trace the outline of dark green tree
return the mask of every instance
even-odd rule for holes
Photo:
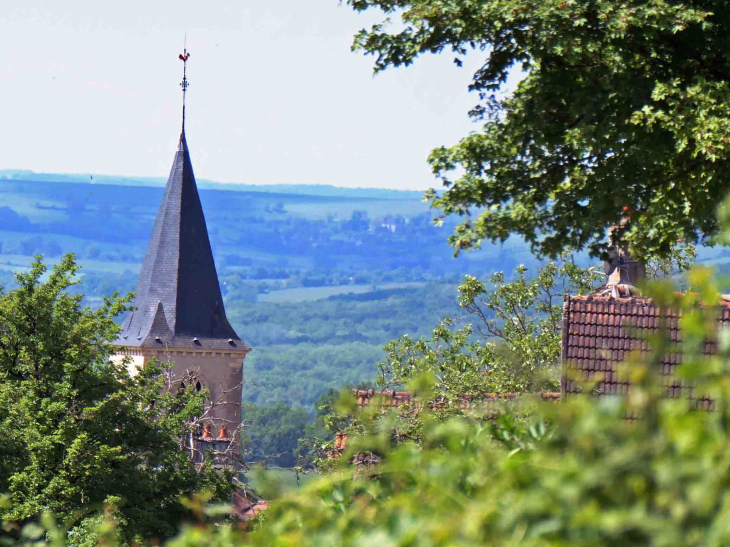
[[[161,364],[151,363],[131,377],[126,364],[112,361],[112,342],[119,332],[113,318],[127,309],[129,298],[110,297],[96,312],[80,306],[82,296],[68,294],[78,269],[72,255],[66,255],[45,280],[46,268],[39,256],[28,273],[16,275],[18,288],[0,295],[0,485],[0,491],[9,493],[9,505],[0,508],[0,520],[21,523],[49,512],[63,528],[68,528],[72,544],[94,544],[94,537],[86,534],[107,513],[116,522],[118,538],[125,543],[144,539],[163,538],[173,534],[188,512],[179,499],[204,489],[211,489],[220,500],[230,496],[230,478],[214,472],[208,464],[197,470],[182,447],[190,432],[191,418],[202,415],[205,395],[190,388],[167,390],[170,380]]]
[[[724,3],[711,0],[665,2],[641,0],[623,2],[584,0],[346,0],[355,11],[382,10],[388,19],[356,35],[354,48],[377,56],[375,70],[408,65],[424,54],[451,51],[458,65],[468,52],[482,58],[469,89],[478,93],[480,100],[470,114],[484,126],[454,146],[433,150],[429,160],[435,174],[443,180],[446,191],[427,193],[433,205],[447,215],[459,215],[465,218],[450,239],[456,250],[472,248],[484,240],[503,241],[513,234],[520,234],[537,253],[555,256],[567,248],[588,249],[595,255],[606,251],[606,229],[618,223],[624,213],[632,216],[624,232],[636,256],[667,256],[680,238],[692,243],[717,233],[715,206],[730,187],[728,164],[730,121],[730,63],[726,54],[730,15]],[[513,94],[504,95],[508,74],[523,72],[523,77]]]
[[[306,411],[300,408],[294,408],[282,403],[277,403],[270,406],[258,406],[250,403],[243,405],[242,412],[243,419],[245,424],[244,443],[245,447],[250,450],[249,458],[255,462],[261,462],[265,465],[271,465],[283,467],[294,467],[296,463],[296,455],[299,438],[304,436],[309,416]]]

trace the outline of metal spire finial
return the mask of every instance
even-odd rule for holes
[[[186,77],[186,64],[189,57],[190,56],[186,48],[186,35],[185,40],[184,50],[183,54],[179,54],[179,59],[183,61],[184,65],[183,75],[183,79],[180,85],[182,89],[183,93],[182,125],[182,131],[184,134],[185,122],[185,101],[187,88],[189,87],[189,83]]]

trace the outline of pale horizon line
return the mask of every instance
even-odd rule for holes
[[[90,179],[94,178],[105,179],[126,179],[131,181],[150,182],[164,186],[167,180],[167,176],[123,175],[114,175],[98,173],[58,172],[35,171],[31,169],[16,168],[0,169],[0,181],[8,181],[15,180],[19,181],[32,179],[16,178],[11,176],[15,174],[25,174],[29,176],[35,175],[45,177],[59,176],[80,179],[73,182],[92,183],[91,180],[80,180],[86,178]],[[199,185],[205,184],[225,186],[254,186],[261,187],[294,186],[341,189],[346,190],[379,190],[398,193],[424,193],[427,189],[390,188],[379,186],[346,186],[323,182],[316,183],[310,182],[249,182],[221,181],[195,177]]]

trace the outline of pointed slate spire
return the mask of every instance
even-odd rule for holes
[[[189,85],[186,75],[186,65],[189,55],[186,49],[179,57],[184,63],[183,79],[180,85],[183,93],[182,129],[178,147],[138,281],[134,305],[137,309],[131,313],[124,322],[117,344],[126,346],[195,347],[215,349],[244,347],[226,317],[206,225],[185,137],[185,95]]]
[[[227,320],[202,208],[195,180],[184,131],[181,137],[139,278],[134,305],[137,309],[123,323],[123,331],[117,344],[129,346],[153,346],[223,348],[241,347],[241,341]]]

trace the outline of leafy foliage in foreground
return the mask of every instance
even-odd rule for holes
[[[665,399],[658,376],[659,356],[671,348],[662,335],[650,340],[655,352],[653,360],[629,362],[623,372],[634,383],[628,398],[575,396],[559,404],[535,404],[527,424],[506,413],[493,423],[476,414],[445,420],[424,408],[421,441],[392,443],[394,417],[384,416],[366,427],[367,435],[353,438],[335,471],[278,499],[250,532],[237,531],[232,525],[186,527],[169,545],[263,545],[267,546],[320,545],[400,545],[449,546],[453,545],[590,546],[720,546],[730,542],[730,502],[730,337],[727,331],[717,332],[716,308],[697,305],[718,302],[719,295],[710,270],[696,270],[689,279],[696,291],[682,298],[668,283],[653,294],[659,304],[683,309],[684,362],[679,374],[698,385],[698,391],[711,396],[717,405],[713,412],[691,410],[686,399]],[[352,467],[350,459],[362,453],[376,454],[380,461],[372,467]],[[719,342],[719,353],[711,359],[702,356],[703,345],[707,339]],[[626,421],[627,412],[642,415],[640,420]]]
[[[662,335],[651,340],[655,353],[651,361],[630,361],[623,370],[634,384],[628,398],[576,396],[562,403],[536,405],[530,424],[524,425],[505,415],[494,424],[481,422],[477,416],[443,421],[435,419],[425,421],[422,444],[404,443],[394,448],[387,419],[368,436],[353,440],[337,471],[298,492],[291,492],[271,508],[264,523],[241,544],[254,545],[489,545],[622,546],[726,545],[730,539],[728,494],[730,486],[730,338],[727,331],[716,332],[716,307],[700,308],[699,303],[717,302],[718,295],[709,271],[697,270],[690,279],[697,292],[680,298],[668,284],[655,293],[658,303],[683,309],[684,355],[680,376],[693,382],[717,403],[714,411],[691,410],[687,400],[664,398],[659,375],[660,355],[670,347]],[[378,453],[381,463],[365,472],[355,472],[347,459],[363,452]],[[720,353],[709,359],[701,355],[706,339],[718,340]],[[641,415],[641,420],[626,421],[627,412]]]
[[[208,488],[221,500],[230,496],[230,479],[205,466],[198,471],[181,448],[181,442],[189,433],[189,419],[202,414],[205,395],[192,389],[170,392],[166,388],[163,366],[152,363],[131,378],[124,364],[110,361],[118,328],[112,319],[126,309],[128,299],[109,298],[97,312],[80,307],[81,296],[67,293],[78,269],[71,255],[66,255],[43,282],[46,267],[37,259],[29,273],[17,275],[18,288],[0,296],[0,489],[9,494],[7,503],[0,506],[0,520],[15,523],[27,522],[47,513],[63,529],[68,529],[71,544],[93,545],[97,538],[96,525],[106,517],[114,523],[119,541],[171,537],[189,512],[178,499]],[[8,528],[12,537],[20,528]]]
[[[721,545],[728,542],[726,493],[730,478],[727,472],[727,428],[721,415],[687,411],[687,402],[663,401],[647,396],[648,389],[635,393],[646,398],[636,408],[655,417],[635,424],[622,420],[626,409],[619,400],[583,400],[542,408],[542,417],[553,424],[549,434],[534,438],[531,449],[508,449],[495,444],[487,427],[460,421],[430,424],[425,431],[423,449],[405,443],[390,453],[382,436],[364,440],[352,449],[378,450],[383,456],[375,479],[353,479],[335,474],[275,504],[250,544],[265,545],[315,545],[325,543],[341,545],[385,544],[404,545]]]
[[[466,54],[479,56],[484,60],[473,75],[470,89],[478,92],[481,100],[470,114],[485,125],[452,147],[433,150],[429,163],[448,189],[440,195],[430,191],[431,202],[446,215],[462,216],[477,211],[457,228],[450,240],[457,250],[468,249],[484,240],[503,241],[511,234],[521,234],[537,253],[555,255],[568,248],[604,251],[606,229],[618,223],[625,205],[633,211],[628,231],[635,256],[668,255],[673,244],[680,239],[692,242],[718,232],[714,207],[730,186],[727,169],[730,120],[730,73],[725,52],[730,19],[723,3],[711,0],[665,2],[652,0],[615,1],[607,0],[347,0],[356,11],[380,10],[388,18],[355,36],[355,48],[377,56],[375,71],[412,64],[422,54],[453,51],[458,65]],[[525,73],[514,94],[504,96],[508,73]]]

